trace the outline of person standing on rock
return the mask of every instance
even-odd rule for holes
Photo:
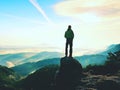
[[[73,43],[74,33],[71,28],[71,25],[69,25],[67,31],[66,31],[64,36],[66,39],[65,54],[66,58],[68,55],[68,44],[69,46],[69,57],[72,57],[72,53],[73,49],[72,51]]]

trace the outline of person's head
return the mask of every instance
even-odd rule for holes
[[[70,26],[69,24],[68,29],[71,29],[71,25]]]

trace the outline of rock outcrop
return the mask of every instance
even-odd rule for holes
[[[80,63],[76,60],[74,58],[64,57],[65,58],[61,58],[59,71],[57,71],[55,79],[56,86],[56,90],[74,90],[75,85],[76,87],[77,81],[78,80],[80,80],[82,73],[82,67]]]

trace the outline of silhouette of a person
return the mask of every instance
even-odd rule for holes
[[[73,44],[74,33],[71,28],[71,25],[69,25],[67,31],[66,31],[64,36],[66,39],[65,54],[66,58],[68,54],[68,44],[70,48],[69,49],[69,57],[72,57],[72,50],[73,52],[72,48]]]

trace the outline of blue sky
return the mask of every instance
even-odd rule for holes
[[[63,52],[65,43],[64,33],[66,30],[68,25],[72,24],[72,28],[75,34],[74,45],[74,51],[75,49],[77,53],[81,50],[85,51],[88,50],[97,50],[102,49],[107,46],[111,44],[115,44],[120,42],[120,39],[118,38],[120,34],[120,1],[118,0],[110,1],[112,0],[59,0],[0,0],[0,47],[38,47],[41,49],[45,48],[44,50],[48,51],[52,49],[57,50]]]

